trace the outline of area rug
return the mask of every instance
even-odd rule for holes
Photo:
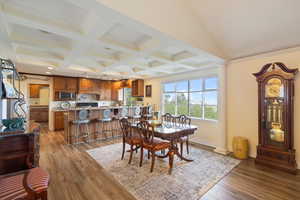
[[[105,169],[131,193],[139,200],[197,200],[235,167],[239,164],[239,161],[230,157],[221,155],[194,147],[191,147],[190,153],[188,157],[195,160],[192,162],[188,162],[182,161],[175,157],[174,162],[174,167],[171,175],[168,175],[168,159],[157,159],[155,164],[154,171],[150,174],[150,166],[151,160],[148,160],[145,152],[143,166],[139,168],[139,163],[140,153],[134,153],[133,159],[130,165],[128,163],[129,153],[126,153],[124,160],[120,160],[122,147],[121,143],[118,143],[86,151],[94,159]]]

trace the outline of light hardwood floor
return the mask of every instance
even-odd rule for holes
[[[77,145],[76,147],[65,145],[62,136],[60,132],[48,132],[44,127],[41,136],[41,141],[40,166],[46,169],[51,174],[51,184],[49,190],[49,200],[134,200],[135,198],[128,192],[99,165],[85,153],[86,150],[122,141],[116,138],[114,141]],[[248,161],[244,161],[203,196],[201,199],[206,200],[252,200],[256,199],[273,200],[300,200],[300,175],[295,176],[268,168],[254,165],[253,159]]]

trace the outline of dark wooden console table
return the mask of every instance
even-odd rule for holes
[[[39,148],[40,150],[39,141],[40,128],[39,124],[30,121],[25,131],[1,131],[0,134],[0,175],[15,172],[22,170],[25,170],[31,167],[35,167],[39,166]]]

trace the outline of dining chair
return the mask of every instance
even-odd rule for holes
[[[169,113],[164,113],[166,114],[162,115],[162,118],[163,122],[167,122],[171,124],[174,124],[175,122],[175,117]]]
[[[47,200],[47,191],[49,183],[50,178],[47,172],[40,168],[33,168],[17,174],[5,176],[6,177],[0,177],[0,200],[36,200],[40,199],[43,200]]]
[[[133,131],[132,130],[131,125],[127,118],[123,118],[120,120],[120,124],[122,132],[123,147],[122,152],[121,160],[125,159],[124,158],[125,150],[126,143],[130,145],[130,155],[128,163],[129,164],[131,163],[133,154],[134,151],[138,151],[136,150],[141,147],[141,139],[138,135],[134,135]]]
[[[179,115],[179,116],[175,118],[175,122],[177,126],[183,126],[190,125],[191,123],[191,119],[185,115]],[[183,154],[183,144],[186,143],[186,146],[187,154],[189,154],[189,136],[184,136],[183,138],[182,136],[178,142],[180,143],[180,153],[182,157]]]
[[[171,147],[171,143],[168,141],[163,140],[155,138],[154,135],[154,126],[150,125],[148,121],[140,121],[137,126],[142,143],[141,147],[140,162],[140,167],[142,166],[143,162],[144,153],[144,149],[147,149],[151,154],[151,165],[150,172],[153,172],[153,170],[155,162],[155,157],[162,157],[158,155],[155,152],[168,149],[170,152]],[[173,153],[168,153],[169,159],[169,165],[170,169],[170,173],[172,168],[174,158]]]

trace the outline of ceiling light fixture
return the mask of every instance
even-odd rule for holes
[[[54,68],[52,67],[48,67],[49,70],[52,70]]]
[[[51,72],[47,71],[46,74],[51,74]]]

